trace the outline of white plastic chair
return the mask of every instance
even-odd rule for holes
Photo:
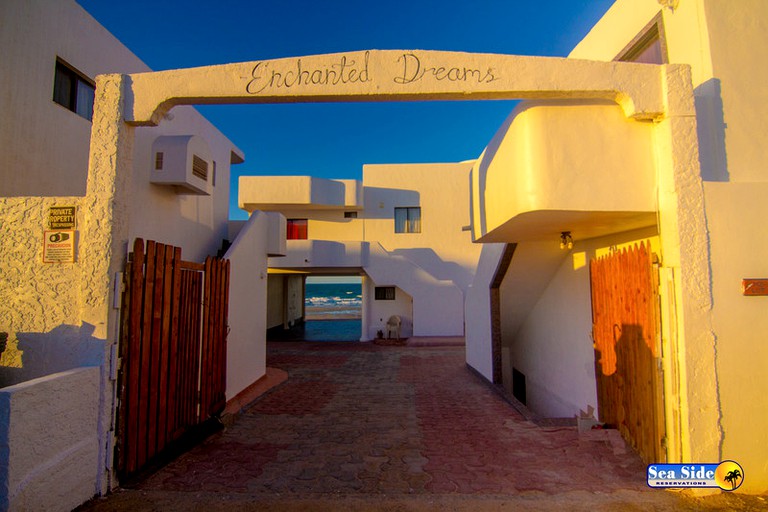
[[[386,325],[387,335],[387,339],[389,339],[392,332],[396,333],[396,339],[399,340],[400,336],[401,318],[396,315],[392,315],[388,320]]]

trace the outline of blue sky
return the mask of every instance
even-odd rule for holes
[[[77,0],[86,10],[154,70],[159,70],[368,49],[419,49],[550,56],[565,56],[610,6],[613,0],[431,0],[390,0],[383,2],[344,0],[253,0],[245,1],[223,0],[134,0],[113,3],[103,0]],[[241,175],[310,175],[334,178],[360,178],[363,163],[405,163],[458,161],[477,158],[515,104],[507,101],[361,103],[198,106],[199,110],[246,154],[246,162],[233,167],[230,218],[247,218],[237,207],[237,178]]]

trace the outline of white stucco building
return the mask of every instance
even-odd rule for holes
[[[766,136],[764,121],[768,112],[768,81],[761,57],[767,47],[768,4],[761,1],[694,1],[618,0],[571,53],[570,58],[689,65],[691,76],[667,77],[668,112],[654,121],[638,121],[624,116],[617,105],[588,100],[524,102],[512,114],[473,169],[473,238],[479,242],[509,243],[506,251],[498,245],[486,247],[467,304],[467,361],[489,379],[522,397],[533,411],[545,416],[572,416],[604,405],[596,393],[596,366],[603,360],[593,333],[596,307],[590,297],[590,259],[616,253],[638,241],[648,242],[655,257],[658,298],[658,375],[646,384],[658,401],[665,430],[654,440],[667,460],[690,462],[733,459],[746,471],[742,491],[758,493],[768,490],[766,422],[766,297],[750,295],[751,279],[768,277],[763,220],[768,214],[768,178],[762,162]],[[559,249],[560,234],[568,231],[574,241],[572,248]],[[690,79],[689,98],[677,95]],[[615,325],[615,340],[623,328],[628,325]],[[495,302],[496,316],[484,305]],[[654,422],[651,417],[642,417],[639,424]]]
[[[4,234],[0,243],[0,331],[9,335],[0,357],[0,509],[69,510],[96,494],[107,492],[112,475],[115,433],[116,383],[120,372],[117,347],[120,280],[129,245],[137,236],[180,247],[185,261],[201,262],[207,255],[215,255],[228,235],[230,166],[244,161],[242,152],[191,106],[178,107],[155,127],[137,128],[131,143],[121,152],[106,157],[127,163],[124,173],[109,178],[89,167],[89,142],[96,122],[93,102],[108,91],[95,86],[96,77],[105,73],[144,73],[150,69],[73,1],[11,0],[0,2],[0,41],[4,50],[0,65],[2,123],[0,129],[0,224]],[[264,374],[263,349],[246,368],[235,368],[257,342],[258,336],[239,337],[234,331],[237,323],[257,332],[265,327],[249,298],[247,314],[235,297],[230,307],[233,346],[242,356],[234,359],[227,390],[230,399]],[[266,267],[267,251],[280,252],[280,240],[267,247],[268,218],[263,214],[253,218],[230,252],[233,273],[241,260],[251,268]],[[256,272],[232,284],[234,295],[246,297],[237,286],[247,286],[250,294],[267,292]],[[57,255],[43,248],[54,237],[70,236],[74,244]],[[60,220],[68,231],[52,231]]]
[[[239,203],[242,209],[280,212],[288,221],[287,255],[270,259],[269,328],[287,326],[303,316],[303,281],[307,275],[359,275],[363,281],[361,341],[372,340],[379,330],[386,334],[386,323],[393,314],[402,319],[401,336],[464,336],[463,307],[465,291],[472,281],[481,247],[471,243],[469,231],[469,171],[473,162],[444,164],[380,164],[363,166],[363,180],[333,180],[301,176],[249,176],[240,178]]]

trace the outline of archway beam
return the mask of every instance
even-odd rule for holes
[[[193,104],[331,102],[514,99],[598,99],[614,101],[621,106],[626,116],[635,119],[658,119],[665,116],[662,66],[621,62],[602,62],[562,58],[415,50],[366,50],[352,52],[277,59],[130,75],[126,95],[125,121],[134,125],[156,125],[174,105]]]

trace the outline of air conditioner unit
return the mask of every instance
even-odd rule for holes
[[[208,145],[204,139],[195,135],[179,135],[177,136],[160,136],[153,142],[151,156],[151,183],[174,186],[178,194],[212,195],[215,166]]]

